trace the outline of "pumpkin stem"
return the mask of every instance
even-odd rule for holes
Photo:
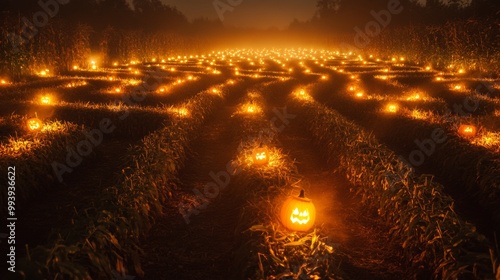
[[[303,190],[301,190],[299,196],[299,198],[305,198],[305,191]]]

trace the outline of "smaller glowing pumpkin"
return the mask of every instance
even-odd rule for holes
[[[29,120],[28,118],[27,125],[28,129],[32,131],[36,131],[40,130],[43,126],[43,122],[40,119],[36,118],[30,118]]]
[[[269,152],[267,148],[262,146],[262,143],[259,147],[254,149],[252,153],[252,157],[254,165],[258,166],[267,165],[269,161]]]
[[[386,105],[386,112],[391,113],[397,113],[399,108],[397,104],[393,103],[390,103]]]
[[[461,136],[468,137],[475,137],[477,133],[477,129],[476,126],[472,125],[460,125],[458,131]]]
[[[311,229],[314,225],[316,216],[316,210],[314,205],[311,200],[305,197],[304,189],[303,191],[302,189],[299,196],[292,196],[287,199],[282,206],[280,216],[282,223],[287,229],[295,231],[307,231]]]
[[[42,96],[40,102],[41,100],[42,105],[43,104],[49,105],[51,102],[51,100],[49,96]]]

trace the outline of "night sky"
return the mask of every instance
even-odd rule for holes
[[[306,0],[243,0],[239,6],[234,7],[233,11],[224,12],[224,24],[242,27],[250,27],[267,28],[272,27],[285,28],[295,18],[302,20],[310,19],[316,10],[316,1]],[[163,0],[163,2],[176,7],[191,20],[195,18],[205,17],[211,19],[218,19],[219,17],[213,4],[214,0]],[[220,0],[222,2],[227,4],[227,0]]]

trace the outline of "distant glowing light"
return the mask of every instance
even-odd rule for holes
[[[459,126],[458,133],[463,136],[466,137],[475,137],[477,133],[477,129],[476,126],[472,125],[463,124]]]
[[[422,95],[419,93],[415,93],[405,99],[408,101],[418,101],[422,100]]]
[[[301,89],[297,91],[296,90],[294,94],[296,98],[303,100],[309,101],[310,99],[311,101],[311,96],[307,93],[305,89]]]
[[[390,103],[386,105],[385,111],[389,113],[397,113],[399,109],[399,106],[397,104],[393,103]]]
[[[27,120],[27,125],[28,129],[32,131],[36,131],[41,130],[43,126],[43,122],[40,119],[36,118],[31,118]]]
[[[190,113],[188,109],[184,107],[180,107],[176,108],[171,108],[170,107],[169,112],[174,114],[178,116],[178,117],[185,118],[190,116]]]
[[[49,105],[51,102],[51,98],[48,96],[42,96],[40,100],[41,103],[45,105]]]
[[[432,117],[432,112],[427,112],[415,109],[411,111],[411,116],[413,119],[426,120]]]
[[[460,84],[455,84],[457,85],[453,85],[452,88],[452,89],[456,91],[460,91],[465,90],[465,87],[464,86]]]

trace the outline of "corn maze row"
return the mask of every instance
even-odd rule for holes
[[[133,61],[104,68],[94,64],[87,70],[77,70],[61,75],[52,75],[49,69],[42,69],[27,82],[12,82],[3,77],[0,86],[0,162],[2,167],[16,166],[15,204],[8,202],[9,192],[6,186],[0,191],[2,215],[7,218],[14,211],[19,221],[15,278],[5,273],[5,279],[164,279],[179,277],[188,279],[338,279],[418,277],[440,279],[494,279],[500,267],[495,237],[500,228],[500,81],[455,67],[437,70],[410,62],[401,57],[378,58],[333,52],[301,50],[235,50],[196,56],[181,56],[142,62]],[[337,219],[321,194],[347,190],[350,194],[330,202],[349,206],[341,200],[348,196],[373,216],[372,224],[388,241],[380,247],[394,248],[395,261],[385,260],[377,271],[365,267],[348,245],[350,227],[333,229],[329,220]],[[294,137],[303,137],[313,144],[305,150],[320,155],[327,174],[307,170],[295,155],[292,141]],[[326,185],[334,175],[344,179],[330,185],[314,186],[312,175],[322,177]],[[190,173],[207,173],[214,182],[207,183]],[[209,142],[225,151],[207,151]],[[339,220],[362,219],[353,211],[354,218],[340,215]],[[190,239],[198,245],[189,252],[183,246],[189,246]],[[217,232],[207,236],[210,227]]]

